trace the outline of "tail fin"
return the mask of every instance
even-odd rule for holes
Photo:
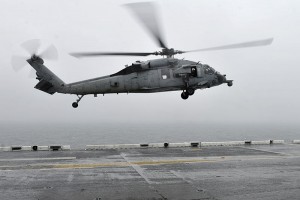
[[[27,60],[27,61],[36,71],[37,78],[39,81],[35,88],[47,93],[51,94],[51,95],[55,93],[56,92],[63,92],[64,90],[65,83],[44,65],[43,66],[44,62],[40,57],[34,56]]]

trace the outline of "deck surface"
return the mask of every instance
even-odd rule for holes
[[[0,200],[17,199],[27,200],[66,199],[78,200],[121,199],[224,199],[228,200],[241,199],[263,199],[267,200],[284,199],[299,199],[300,193],[300,145],[294,144],[286,144],[282,145],[258,145],[235,147],[172,148],[119,149],[92,151],[77,150],[65,151],[40,151],[0,152]]]

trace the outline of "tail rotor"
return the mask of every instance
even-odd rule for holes
[[[30,59],[38,58],[50,60],[57,60],[58,58],[58,52],[55,46],[51,45],[46,48],[42,51],[40,51],[41,45],[41,41],[38,39],[33,39],[25,42],[20,45],[20,46],[23,50],[23,55],[13,55],[11,59],[11,64],[12,68],[16,71],[19,71],[27,65],[27,60]],[[29,77],[35,77],[35,72],[32,68],[32,73],[31,71]]]

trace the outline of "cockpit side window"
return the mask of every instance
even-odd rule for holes
[[[206,74],[211,75],[215,73],[215,70],[209,66],[208,65],[204,65],[203,67],[205,75]]]

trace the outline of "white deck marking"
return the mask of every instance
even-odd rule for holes
[[[50,158],[21,158],[5,159],[0,159],[0,163],[2,161],[6,161],[4,162],[9,161],[34,161],[49,160],[73,160],[77,158],[75,157],[54,157]]]
[[[74,175],[72,174],[70,174],[67,179],[68,183],[72,182],[74,177]]]
[[[149,180],[147,176],[145,175],[143,171],[145,171],[138,165],[130,162],[126,156],[126,154],[122,153],[119,155],[133,168],[134,168],[135,171],[149,184],[153,184],[153,182]]]

